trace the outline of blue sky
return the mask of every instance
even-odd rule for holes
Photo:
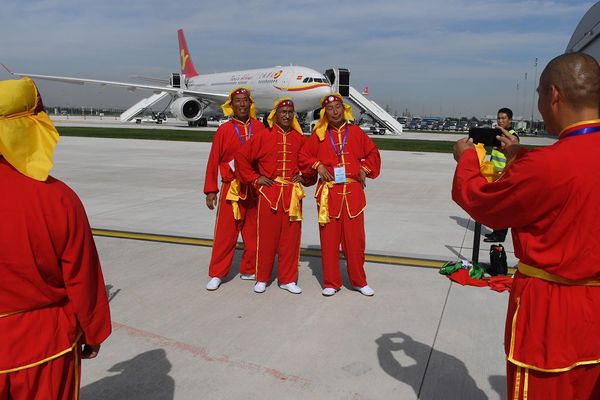
[[[464,0],[347,1],[342,2],[304,1],[290,2],[266,0],[250,1],[225,0],[193,2],[168,1],[4,0],[0,6],[0,60],[14,71],[111,80],[130,81],[133,74],[165,78],[179,67],[176,29],[184,28],[193,60],[200,73],[205,73],[292,64],[310,67],[320,71],[332,66],[347,67],[351,72],[351,84],[358,89],[369,86],[370,98],[394,111],[408,110],[415,115],[457,116],[492,115],[502,106],[512,107],[516,115],[530,116],[533,102],[534,58],[539,58],[537,77],[549,59],[563,52],[579,21],[594,2],[586,1],[512,1]],[[46,103],[94,106],[127,106],[148,93],[133,94],[118,88],[91,88],[53,83],[39,83]],[[0,71],[0,79],[9,75]]]

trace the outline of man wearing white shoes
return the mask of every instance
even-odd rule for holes
[[[255,292],[263,294],[270,280],[276,253],[278,258],[278,283],[281,288],[295,294],[303,292],[297,284],[300,247],[303,189],[301,184],[307,186],[316,182],[316,172],[307,177],[301,175],[298,166],[298,156],[300,149],[306,140],[295,115],[293,102],[286,97],[274,101],[274,107],[268,118],[270,131],[265,130],[255,136],[235,154],[236,177],[244,184],[252,184],[258,192],[258,204],[256,276]]]
[[[323,296],[333,296],[342,286],[339,258],[340,245],[346,259],[349,279],[353,288],[366,296],[373,296],[374,290],[368,286],[364,269],[365,249],[364,211],[366,207],[365,186],[367,177],[374,179],[379,175],[381,163],[380,155],[374,143],[361,128],[349,122],[353,119],[350,106],[343,103],[343,97],[336,93],[325,97],[322,101],[321,117],[311,136],[301,150],[300,159],[301,171],[305,174],[317,172],[320,178],[316,193],[318,212],[323,274]]]
[[[254,280],[254,264],[256,257],[256,195],[253,188],[239,183],[235,176],[234,167],[234,154],[249,141],[253,135],[264,129],[264,125],[256,119],[255,104],[247,87],[239,87],[231,91],[228,100],[221,106],[225,116],[232,116],[231,120],[219,127],[213,140],[206,169],[204,190],[207,207],[212,210],[218,205],[214,232],[214,242],[208,272],[210,279],[206,286],[207,290],[216,290],[227,275],[231,266],[239,234],[241,233],[244,244],[244,250],[240,264],[240,278],[247,280]],[[221,178],[220,197],[218,181],[219,174]]]

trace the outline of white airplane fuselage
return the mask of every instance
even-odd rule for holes
[[[319,108],[320,99],[331,92],[331,87],[324,75],[310,68],[299,66],[278,66],[276,67],[200,75],[187,79],[187,88],[191,90],[227,94],[236,87],[245,86],[249,87],[259,113],[269,112],[272,108],[274,100],[283,97],[290,97],[294,103],[296,112],[305,112]]]

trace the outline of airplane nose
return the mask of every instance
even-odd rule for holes
[[[323,97],[332,93],[333,91],[331,86],[329,84],[328,86],[324,86],[317,88],[317,90],[320,96]]]

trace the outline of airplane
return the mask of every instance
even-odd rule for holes
[[[208,108],[217,108],[225,102],[231,89],[241,86],[248,86],[255,101],[257,112],[262,113],[271,111],[274,99],[281,97],[289,97],[294,101],[296,113],[303,113],[319,108],[321,99],[332,91],[331,85],[324,75],[312,69],[301,66],[283,66],[208,74],[198,74],[189,53],[183,29],[178,29],[178,34],[180,61],[180,73],[171,74],[170,80],[150,79],[155,82],[164,82],[166,86],[160,86],[69,77],[19,73],[15,73],[3,66],[13,76],[26,76],[30,78],[82,85],[86,83],[98,84],[102,86],[116,86],[125,87],[130,90],[143,89],[153,91],[153,95],[140,101],[121,114],[121,121],[129,121],[154,104],[167,97],[171,96],[170,111],[175,117],[191,126],[206,126],[206,118],[202,118]]]

